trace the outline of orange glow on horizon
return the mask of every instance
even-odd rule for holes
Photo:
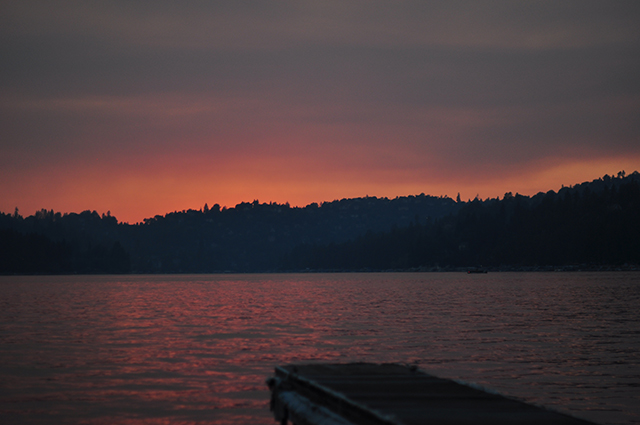
[[[319,203],[339,199],[369,196],[390,197],[424,194],[436,196],[448,196],[455,199],[459,192],[462,200],[473,199],[477,194],[481,199],[501,197],[507,192],[531,196],[537,193],[577,184],[624,170],[629,173],[639,169],[640,158],[588,160],[563,163],[534,164],[517,172],[497,170],[494,175],[461,174],[456,171],[446,175],[437,170],[430,175],[422,170],[385,170],[339,167],[324,173],[326,163],[310,162],[298,162],[293,165],[285,158],[266,160],[248,158],[240,164],[232,162],[206,164],[205,160],[194,160],[171,164],[151,164],[146,167],[126,168],[110,175],[109,170],[97,168],[69,170],[63,175],[52,173],[46,180],[37,175],[19,186],[5,187],[0,211],[11,214],[16,206],[24,217],[44,208],[64,213],[92,210],[102,213],[109,211],[121,222],[135,223],[154,216],[187,209],[201,209],[205,204],[232,207],[242,202],[274,202],[302,207],[314,202]]]

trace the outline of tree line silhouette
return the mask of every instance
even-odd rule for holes
[[[52,211],[42,210],[27,218],[22,218],[17,211],[12,215],[0,214],[0,273],[37,274],[58,274],[79,273],[84,274],[107,273],[127,273],[131,271],[130,257],[118,239],[119,230],[124,226],[109,214],[101,216],[94,212],[86,211],[79,214],[73,213],[64,215]]]
[[[425,195],[401,197],[393,199],[370,197],[337,200],[300,208],[278,203],[242,203],[230,208],[206,205],[200,210],[178,211],[153,217],[136,224],[119,223],[115,217],[90,211],[66,214],[43,210],[24,218],[17,211],[12,214],[0,214],[0,273],[180,273],[324,270],[423,270],[479,266],[503,268],[586,264],[592,266],[640,264],[640,173],[627,176],[622,172],[615,177],[608,176],[586,183],[529,197],[508,193],[501,199],[463,201]]]
[[[369,233],[352,241],[324,246],[306,245],[290,253],[286,265],[293,269],[306,267],[319,270],[398,269],[421,268],[431,269],[463,267],[491,267],[501,269],[572,266],[586,266],[590,268],[640,263],[640,175],[636,172],[626,178],[623,172],[613,178],[609,176],[570,188],[563,188],[557,193],[551,191],[530,197],[506,193],[503,199],[477,200],[464,204],[457,214],[421,223],[414,223],[404,228],[396,228],[386,233]]]
[[[372,197],[339,200],[298,208],[285,204],[252,202],[241,203],[231,208],[205,205],[201,210],[184,210],[156,216],[137,224],[120,223],[108,213],[101,216],[94,211],[66,214],[43,210],[23,219],[19,214],[0,214],[0,228],[12,233],[0,234],[0,244],[12,257],[2,264],[1,273],[121,273],[125,272],[148,273],[180,273],[274,271],[281,270],[285,256],[298,245],[336,243],[350,240],[369,231],[384,232],[395,226],[405,227],[417,217],[442,217],[456,212],[462,205],[447,197],[435,197],[422,194],[391,199]],[[39,249],[37,243],[47,243],[48,249]],[[39,242],[31,240],[36,234]]]

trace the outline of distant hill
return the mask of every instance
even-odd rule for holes
[[[100,216],[95,212],[86,211],[79,214],[73,213],[64,215],[50,211],[43,210],[28,218],[23,218],[16,213],[12,215],[0,213],[0,273],[7,274],[15,273],[24,274],[112,273],[127,273],[131,271],[130,257],[119,241],[122,231],[128,225],[118,224],[116,218],[109,216]]]
[[[341,243],[371,232],[381,232],[456,213],[462,205],[446,197],[435,197],[422,194],[392,199],[371,197],[338,200],[299,208],[287,204],[241,203],[232,208],[205,207],[201,210],[186,210],[146,219],[140,224],[132,225],[120,223],[113,217],[88,211],[80,213],[63,214],[44,210],[25,218],[18,215],[0,214],[0,228],[15,232],[23,237],[22,246],[34,235],[46,238],[52,243],[63,243],[67,252],[64,267],[34,267],[33,272],[115,273],[127,270],[140,273],[188,273],[235,271],[272,271],[281,269],[283,259],[299,244],[315,244]],[[0,273],[28,272],[29,266],[17,267],[15,262],[9,262]],[[18,243],[14,235],[0,240],[0,244],[11,250],[9,245]],[[26,264],[31,260],[27,258],[19,264]]]
[[[529,197],[507,193],[503,198],[457,202],[449,198],[424,195],[401,197],[393,199],[370,197],[338,200],[299,208],[287,204],[241,203],[232,208],[208,207],[159,215],[134,225],[120,223],[112,216],[89,211],[66,214],[44,210],[25,218],[17,214],[0,214],[0,273],[172,273],[247,272],[310,270],[339,270],[434,269],[481,266],[507,269],[515,267],[560,267],[583,265],[594,267],[640,263],[640,173],[627,176],[621,173],[574,186]]]
[[[327,245],[303,245],[292,251],[285,266],[293,269],[336,270],[434,269],[482,266],[506,270],[543,268],[598,269],[640,264],[640,174],[635,172],[628,177],[621,173],[616,177],[609,176],[586,183],[529,197],[507,193],[502,200],[473,201],[462,206],[457,214],[387,232],[371,233],[349,242]]]

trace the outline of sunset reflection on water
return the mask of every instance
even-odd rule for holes
[[[640,276],[633,274],[494,274],[479,276],[452,274],[205,275],[1,277],[0,414],[16,423],[157,424],[274,423],[268,409],[268,393],[264,381],[278,364],[315,361],[342,362],[355,361],[415,363],[430,373],[473,381],[528,400],[605,423],[631,423],[639,418],[640,393],[638,376]]]

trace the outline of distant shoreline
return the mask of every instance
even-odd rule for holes
[[[99,276],[119,276],[162,275],[220,275],[237,274],[241,275],[260,274],[324,274],[378,273],[466,273],[475,267],[419,267],[421,268],[397,269],[315,269],[293,270],[243,271],[181,272],[156,273],[142,272],[118,273],[61,273],[57,274],[49,273],[0,273],[0,276]],[[482,267],[489,273],[496,273],[523,272],[527,273],[552,272],[640,272],[640,265],[633,265],[611,266],[594,266],[586,265],[564,266],[514,266],[492,267]]]

